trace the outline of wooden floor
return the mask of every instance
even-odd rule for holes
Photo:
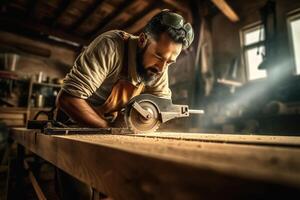
[[[159,132],[151,134],[139,135],[94,134],[76,135],[57,135],[53,136],[42,134],[37,131],[22,129],[14,129],[11,133],[11,137],[16,141],[51,163],[103,193],[114,199],[197,199],[201,198],[208,199],[254,199],[285,198],[289,195],[300,194],[300,137],[272,136],[238,135],[188,133],[175,133]]]

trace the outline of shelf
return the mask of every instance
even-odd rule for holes
[[[30,110],[37,111],[43,110],[48,111],[52,109],[52,107],[30,107]]]
[[[29,80],[24,78],[19,77],[18,73],[12,71],[0,70],[0,79],[7,80],[21,81],[25,82],[29,82]]]
[[[15,113],[21,113],[19,112],[23,113],[26,113],[27,111],[27,107],[0,107],[0,112],[2,113],[6,112]]]
[[[45,83],[33,82],[34,85],[39,85],[43,86],[52,87],[60,88],[61,86],[62,85],[51,83]]]

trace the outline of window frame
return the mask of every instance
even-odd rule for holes
[[[297,66],[295,53],[294,49],[293,36],[292,31],[291,22],[296,20],[300,20],[300,8],[295,10],[294,10],[288,13],[287,16],[287,20],[286,18],[288,33],[289,47],[291,54],[292,60],[292,64],[294,68],[294,75],[299,76],[300,74],[300,66],[298,66],[299,68],[298,74],[297,71]]]
[[[245,45],[245,35],[250,32],[252,32],[261,28],[263,28],[263,25],[261,21],[259,21],[248,25],[244,27],[240,30],[240,41],[241,51],[242,63],[244,67],[245,75],[247,81],[253,81],[267,78],[267,73],[265,77],[254,79],[250,79],[250,70],[248,65],[248,61],[246,53],[248,49],[249,50],[255,48],[260,48],[265,47],[265,37],[263,40],[247,45]]]

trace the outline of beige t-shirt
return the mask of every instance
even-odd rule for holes
[[[62,88],[64,91],[76,97],[89,100],[87,101],[95,106],[99,106],[104,103],[110,94],[114,83],[120,78],[124,53],[124,40],[119,30],[112,30],[104,33],[98,36],[77,58],[70,72],[66,76]],[[129,79],[133,85],[138,85],[140,82],[140,78],[136,71],[137,65],[136,61],[137,41],[138,37],[130,35],[128,42],[128,71]],[[167,70],[150,86],[146,86],[144,93],[148,93],[165,98],[171,98],[171,93],[168,82],[168,70]]]

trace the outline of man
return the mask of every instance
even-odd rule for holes
[[[142,93],[150,93],[165,98],[171,98],[171,92],[168,85],[168,66],[175,62],[181,51],[189,46],[193,40],[194,34],[191,25],[185,22],[182,16],[168,10],[163,10],[152,18],[145,27],[142,33],[137,37],[118,30],[110,31],[102,34],[95,39],[79,56],[76,60],[73,67],[66,77],[61,91],[58,96],[57,101],[57,107],[78,123],[83,126],[104,128],[112,126],[111,121],[107,120],[107,116],[116,116],[121,109],[126,105],[131,98]],[[73,179],[62,171],[57,170],[57,183],[62,199],[88,199],[92,196],[92,189]]]
[[[181,51],[190,45],[194,36],[192,28],[190,24],[185,22],[182,16],[168,10],[163,10],[151,19],[142,32],[138,37],[129,34],[122,31],[115,30],[104,33],[97,37],[79,56],[76,60],[72,69],[66,76],[62,89],[58,96],[57,103],[58,108],[62,110],[75,121],[83,126],[104,128],[111,126],[110,121],[106,120],[108,115],[116,117],[118,111],[133,97],[142,93],[148,93],[165,98],[171,98],[171,92],[168,85],[168,69],[169,65],[175,62]]]

